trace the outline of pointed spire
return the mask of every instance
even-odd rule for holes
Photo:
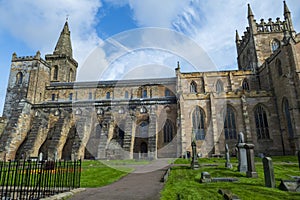
[[[248,4],[248,19],[250,17],[254,17],[252,10],[250,6],[250,4]]]
[[[289,9],[285,1],[283,1],[284,5],[284,14],[290,13]]]
[[[64,54],[70,57],[72,57],[72,47],[71,43],[70,34],[68,23],[67,21],[66,21],[57,43],[53,54],[56,55],[60,55]]]
[[[287,24],[287,29],[293,34],[291,35],[295,35],[295,30],[294,30],[292,21],[291,12],[290,12],[288,7],[285,0],[284,2],[283,0],[284,6],[284,18]]]

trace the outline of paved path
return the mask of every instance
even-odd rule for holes
[[[88,188],[86,191],[76,194],[69,199],[73,200],[79,200],[83,199],[90,200],[136,200],[160,200],[160,192],[163,187],[164,183],[160,182],[161,177],[162,177],[168,168],[168,159],[159,159],[151,162],[150,164],[141,166],[135,166],[136,170],[132,173],[122,178],[118,181],[112,184],[99,188]]]

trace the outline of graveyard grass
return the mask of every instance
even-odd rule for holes
[[[126,175],[133,170],[133,169],[121,166],[115,167],[110,167],[106,165],[99,161],[91,161],[87,160],[82,162],[82,166],[80,186],[83,188],[99,187],[110,184],[118,180],[122,177]]]
[[[190,161],[185,159],[177,159],[173,164],[187,164],[189,165],[175,166],[171,167],[170,175],[166,183],[164,188],[161,192],[161,200],[174,199],[186,199],[190,200],[197,199],[224,199],[222,195],[217,192],[220,189],[230,190],[233,194],[237,195],[240,199],[247,200],[274,199],[272,200],[293,199],[300,199],[300,193],[280,191],[278,188],[281,179],[286,180],[293,180],[291,176],[299,176],[300,174],[297,157],[295,156],[287,156],[283,157],[272,157],[274,170],[274,174],[276,182],[276,188],[269,188],[265,187],[262,159],[260,158],[255,158],[255,166],[258,174],[258,178],[247,178],[245,173],[241,173],[237,171],[238,160],[231,157],[231,162],[233,165],[233,169],[229,169],[225,168],[225,158],[199,158],[200,169],[196,170],[190,169]],[[236,182],[225,182],[203,183],[199,182],[202,171],[210,172],[212,178],[223,177],[234,177],[240,179]],[[218,166],[205,166],[205,164],[215,164]]]

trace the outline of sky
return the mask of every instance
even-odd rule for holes
[[[174,75],[174,70],[179,60],[182,71],[203,71],[236,69],[235,31],[238,30],[241,37],[248,23],[247,18],[247,4],[250,4],[257,21],[263,18],[267,21],[269,17],[275,21],[276,17],[283,19],[283,2],[279,0],[152,0],[43,0],[36,1],[27,0],[0,0],[0,115],[1,115],[6,92],[12,54],[16,52],[18,56],[34,56],[38,50],[44,55],[52,53],[66,19],[68,20],[73,48],[73,56],[79,63],[77,79],[81,81],[105,79],[152,78],[156,76],[168,77]],[[291,12],[295,30],[300,32],[300,7],[299,0],[286,0]]]

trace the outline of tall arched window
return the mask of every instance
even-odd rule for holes
[[[234,110],[231,106],[227,106],[226,111],[224,125],[224,129],[225,139],[237,139],[236,123]]]
[[[164,143],[168,143],[172,141],[173,137],[173,129],[172,122],[168,119],[167,119],[164,126]]]
[[[58,66],[54,66],[53,71],[53,80],[57,80],[58,78]]]
[[[203,109],[202,109],[198,106],[197,106],[194,111],[192,117],[193,132],[193,136],[194,136],[196,140],[204,140],[205,138],[205,127],[204,125],[205,121],[205,117]]]
[[[250,90],[249,84],[247,79],[244,79],[242,85],[243,90],[248,91]]]
[[[190,92],[193,93],[197,93],[197,85],[193,80],[190,84]]]
[[[18,85],[22,84],[23,80],[23,76],[22,72],[18,72],[16,76],[16,84]]]
[[[256,107],[254,114],[255,118],[256,130],[257,135],[257,139],[268,139],[270,138],[269,133],[268,125],[267,116],[265,109],[260,105]]]
[[[278,76],[282,76],[283,73],[282,70],[281,60],[280,59],[276,59],[275,64],[275,66],[277,70]]]
[[[287,99],[284,99],[283,102],[283,110],[286,124],[288,132],[290,138],[293,138],[294,136],[292,122],[290,114],[290,108],[289,103]]]
[[[69,100],[72,100],[73,98],[73,93],[70,93],[69,96]]]
[[[220,80],[218,80],[216,84],[216,92],[219,93],[223,92],[224,91],[223,82]]]

